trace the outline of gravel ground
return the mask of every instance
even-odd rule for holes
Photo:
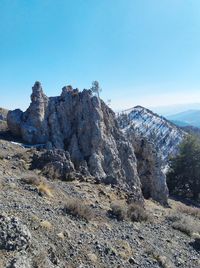
[[[38,169],[30,172],[29,168],[34,149],[28,150],[0,139],[0,214],[5,227],[5,220],[9,221],[8,230],[12,234],[14,219],[18,219],[17,223],[21,227],[16,230],[24,230],[25,227],[30,232],[31,238],[27,240],[27,247],[13,249],[11,250],[0,247],[0,268],[8,267],[23,268],[69,267],[103,267],[107,268],[128,267],[166,267],[172,267],[195,268],[200,267],[200,257],[198,249],[194,247],[192,236],[173,228],[173,223],[171,215],[187,216],[195,227],[200,228],[199,217],[178,212],[178,207],[182,204],[173,200],[169,200],[170,208],[165,208],[150,200],[145,201],[146,210],[150,218],[144,222],[132,222],[128,220],[120,221],[109,216],[108,212],[113,202],[119,202],[125,206],[127,194],[119,189],[103,185],[77,181],[67,182],[42,178],[45,186],[43,191],[36,181],[27,183],[23,178],[40,178]],[[83,204],[89,208],[92,213],[90,221],[69,214],[64,211],[65,204],[74,199],[77,204]],[[13,236],[14,243],[20,243],[21,237]],[[0,220],[0,234],[2,225]]]

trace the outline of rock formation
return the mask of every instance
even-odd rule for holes
[[[18,219],[14,217],[9,217],[2,215],[0,215],[0,249],[4,249],[9,251],[20,250],[26,249],[29,246],[31,238],[31,235],[27,227],[21,223],[20,223]]]
[[[164,204],[167,204],[168,190],[166,180],[166,174],[168,161],[170,156],[175,156],[178,152],[179,145],[186,133],[176,126],[164,118],[157,115],[151,111],[141,106],[137,106],[132,109],[125,111],[118,116],[118,122],[120,127],[131,143],[133,145],[137,159],[137,169],[142,185],[142,189],[143,193],[146,198],[150,197]]]
[[[91,90],[84,90],[80,92],[70,86],[64,87],[60,96],[49,98],[44,94],[40,83],[36,82],[32,89],[31,102],[29,107],[24,113],[19,110],[9,111],[7,118],[8,126],[12,133],[20,137],[26,142],[33,144],[46,144],[47,149],[60,149],[69,153],[70,161],[74,164],[70,168],[78,170],[83,169],[88,171],[90,175],[103,181],[116,181],[118,185],[133,192],[136,200],[142,200],[140,181],[137,173],[136,160],[133,148],[118,127],[114,112],[101,100],[92,94]]]
[[[134,129],[129,129],[127,135],[132,144],[134,148],[137,161],[137,168],[140,179],[142,186],[142,191],[145,198],[151,198],[159,202],[164,205],[168,204],[167,203],[168,195],[168,188],[166,182],[166,177],[162,169],[162,163],[160,154],[158,153],[153,144],[145,139],[138,136],[134,134]]]

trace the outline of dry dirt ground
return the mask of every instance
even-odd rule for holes
[[[29,170],[34,149],[25,149],[8,141],[0,140],[0,215],[4,217],[15,217],[30,230],[31,238],[27,249],[21,249],[10,250],[0,247],[0,268],[8,267],[27,268],[31,267],[36,268],[58,267],[62,268],[81,267],[111,268],[124,267],[186,267],[200,267],[199,240],[194,238],[200,234],[200,213],[198,208],[194,209],[174,200],[169,200],[170,208],[165,208],[150,200],[145,200],[145,208],[149,216],[146,221],[138,222],[133,222],[127,219],[119,220],[109,213],[112,203],[119,204],[125,209],[126,205],[126,194],[118,189],[104,185],[78,181],[66,182],[54,179],[48,180],[40,175],[38,170]],[[77,215],[72,215],[66,208],[66,204],[71,204],[75,212],[78,206]]]

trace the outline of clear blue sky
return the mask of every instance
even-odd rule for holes
[[[63,86],[71,83],[73,87],[84,88],[89,88],[92,80],[98,80],[103,88],[102,96],[103,100],[112,99],[112,107],[116,109],[127,108],[137,104],[151,106],[190,102],[200,102],[200,0],[194,0],[0,0],[0,105],[9,108],[27,108],[32,86],[35,80],[41,81],[45,92],[48,96],[59,95]]]

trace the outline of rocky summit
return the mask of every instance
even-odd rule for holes
[[[84,90],[81,92],[69,86],[64,87],[60,96],[56,97],[47,97],[43,91],[40,83],[36,82],[32,88],[31,103],[28,109],[24,112],[18,109],[13,111],[9,111],[7,118],[8,127],[13,134],[21,138],[25,143],[44,145],[48,150],[52,150],[51,156],[57,161],[53,161],[49,156],[41,156],[42,158],[48,159],[51,164],[50,170],[54,169],[53,174],[57,173],[58,169],[63,175],[63,163],[68,161],[67,166],[71,167],[70,171],[75,170],[80,173],[84,170],[84,175],[86,174],[93,177],[100,182],[105,182],[111,184],[116,184],[130,191],[133,199],[142,201],[142,196],[140,182],[137,171],[135,154],[132,146],[120,130],[113,111],[101,100],[93,94],[91,90]],[[60,163],[56,155],[64,154],[57,151],[67,152],[67,156],[62,156]],[[64,168],[65,174],[68,169]],[[52,168],[52,161],[54,164]]]

